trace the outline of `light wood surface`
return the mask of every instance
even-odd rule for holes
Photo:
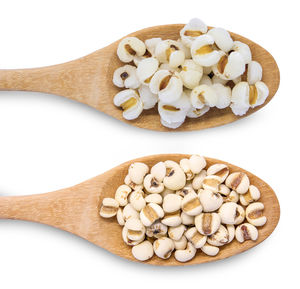
[[[160,161],[170,159],[178,162],[181,158],[188,157],[188,155],[174,154],[165,155],[156,155],[144,157],[124,163],[117,167],[103,174],[75,186],[50,193],[30,196],[0,197],[0,219],[6,218],[24,220],[42,223],[64,230],[77,235],[115,254],[133,261],[137,261],[131,256],[131,248],[124,243],[121,236],[122,227],[118,225],[115,217],[111,219],[105,219],[99,216],[99,208],[104,197],[114,197],[115,191],[119,185],[123,184],[124,177],[126,176],[130,163],[137,161],[143,162],[151,166]],[[280,207],[276,196],[271,187],[262,180],[251,173],[234,165],[218,160],[210,158],[206,158],[207,162],[207,166],[217,163],[224,163],[228,165],[231,172],[238,171],[245,172],[249,177],[251,184],[257,186],[261,192],[261,197],[260,201],[264,203],[265,207],[264,214],[268,220],[266,224],[259,229],[259,236],[258,240],[254,242],[249,240],[241,244],[235,240],[231,243],[222,247],[218,255],[214,257],[207,256],[199,250],[195,258],[187,263],[181,263],[175,260],[173,256],[167,260],[162,260],[155,256],[150,260],[143,263],[155,265],[167,265],[171,266],[180,265],[198,264],[223,259],[242,252],[257,245],[267,238],[274,230],[279,220],[280,214]],[[257,256],[258,261],[261,256]]]
[[[175,131],[161,125],[156,107],[150,110],[144,111],[138,119],[131,121],[125,120],[122,116],[122,111],[113,105],[113,97],[120,89],[114,86],[112,82],[113,71],[122,64],[117,57],[116,52],[119,40],[104,48],[82,58],[66,63],[42,68],[10,70],[0,70],[0,90],[14,90],[35,91],[49,93],[66,97],[86,104],[115,118],[134,126],[153,130],[164,131]],[[234,33],[231,33],[232,38],[246,43],[250,46],[254,60],[260,62],[263,68],[263,81],[269,86],[270,94],[265,103],[261,106],[249,110],[246,115],[242,117],[236,116],[232,113],[230,108],[221,110],[214,108],[199,119],[187,119],[183,125],[175,130],[180,131],[200,130],[206,128],[218,126],[232,122],[251,114],[265,106],[273,97],[278,89],[280,76],[276,62],[270,53],[260,46],[248,39]],[[183,27],[182,23],[181,24],[167,25],[151,27],[133,33],[129,36],[136,36],[143,40],[154,37],[160,37],[164,39],[178,39],[179,35],[179,30]]]

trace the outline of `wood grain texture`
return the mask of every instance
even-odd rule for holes
[[[125,120],[122,116],[122,111],[113,105],[113,97],[120,89],[114,86],[112,82],[113,71],[122,64],[115,53],[120,40],[104,48],[82,58],[69,62],[49,67],[30,69],[8,70],[0,70],[0,90],[16,90],[35,91],[49,93],[63,96],[89,105],[117,119],[132,125],[142,128],[161,131],[175,131],[161,125],[156,107],[150,110],[143,111],[142,115],[138,119],[131,121]],[[198,130],[218,126],[232,122],[249,115],[257,111],[270,102],[278,89],[280,79],[278,67],[272,55],[262,47],[248,39],[235,33],[231,33],[232,38],[246,43],[250,46],[252,53],[253,59],[261,63],[263,70],[263,80],[269,88],[270,92],[269,96],[264,104],[248,111],[246,115],[240,117],[233,114],[230,108],[220,110],[216,108],[211,109],[208,113],[198,119],[187,119],[183,125],[175,130],[182,131]],[[179,30],[184,26],[181,24],[150,27],[133,33],[127,36],[136,36],[143,40],[154,37],[160,37],[164,39],[178,39],[179,35]]]
[[[137,161],[143,162],[151,166],[160,161],[164,161],[170,159],[178,162],[181,158],[188,157],[190,155],[172,154],[166,155],[158,155],[148,156],[126,162],[115,168],[105,173],[80,184],[69,188],[45,194],[19,197],[0,197],[0,219],[8,218],[32,221],[50,225],[77,235],[115,254],[133,261],[136,261],[131,254],[131,248],[124,243],[121,236],[122,227],[118,225],[116,218],[106,219],[99,217],[99,211],[100,205],[104,197],[114,197],[115,191],[119,185],[123,184],[124,177],[126,176],[130,163]],[[167,266],[198,264],[223,259],[242,252],[251,248],[257,245],[267,238],[273,231],[278,223],[280,215],[280,207],[276,196],[271,187],[262,180],[251,173],[234,165],[218,160],[210,158],[206,158],[207,162],[207,166],[217,163],[224,163],[228,165],[231,172],[237,171],[241,171],[247,174],[252,184],[258,187],[261,192],[261,197],[260,201],[264,203],[265,207],[264,214],[268,220],[264,226],[258,229],[259,233],[259,239],[255,242],[249,240],[241,244],[235,240],[231,243],[222,247],[218,255],[214,257],[207,256],[199,250],[195,258],[187,263],[181,263],[175,260],[173,256],[167,260],[162,260],[155,256],[150,260],[143,263],[155,265],[169,265]]]

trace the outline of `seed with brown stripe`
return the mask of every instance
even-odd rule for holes
[[[128,229],[127,234],[128,239],[132,240],[133,241],[137,241],[145,238],[145,228],[141,221],[137,218],[131,218],[126,221],[125,226]]]
[[[255,226],[262,226],[266,223],[267,219],[264,215],[263,213],[264,207],[263,203],[259,202],[257,202],[250,204],[246,209],[246,217],[249,223]]]
[[[222,246],[228,243],[229,239],[229,234],[226,228],[222,225],[220,225],[219,229],[213,234],[207,238],[207,242],[211,245],[216,246]]]
[[[215,193],[217,193],[219,190],[219,185],[220,185],[222,181],[221,177],[220,177],[216,175],[207,175],[204,179],[202,185],[202,186],[204,189],[209,190]]]
[[[221,183],[224,182],[227,177],[229,173],[229,169],[227,165],[223,164],[215,164],[211,166],[207,169],[207,175],[215,175],[221,178]]]
[[[131,191],[131,188],[129,186],[125,185],[122,185],[118,187],[115,194],[115,200],[120,204],[118,205],[123,206],[127,205],[128,201],[127,198]]]
[[[251,203],[258,200],[260,197],[260,193],[259,189],[255,186],[250,184],[248,192],[245,194],[240,196],[240,201],[242,205],[247,206]]]
[[[201,213],[201,214],[195,217],[195,225],[198,231],[203,235],[210,235],[214,233],[218,230],[220,226],[221,220],[220,216],[216,213]]]
[[[255,85],[250,85],[249,88],[249,103],[250,105],[254,105],[257,101],[258,95],[257,89]]]
[[[202,211],[202,207],[199,199],[196,193],[194,192],[189,192],[183,199],[181,205],[182,211],[191,216],[195,216],[201,213]]]
[[[240,196],[244,196],[243,195],[239,195],[236,191],[232,190],[228,195],[223,198],[223,202],[232,202],[237,203],[239,200]]]
[[[225,184],[230,188],[234,190],[238,193],[241,194],[245,194],[248,190],[250,183],[249,179],[245,173],[241,172],[237,172],[230,174],[227,178]]]
[[[117,54],[119,58],[122,62],[128,63],[132,61],[136,57],[140,57],[144,55],[146,51],[146,47],[143,41],[142,41],[135,37],[127,37],[123,39],[122,39],[119,44],[117,50]]]
[[[142,210],[144,211],[142,211],[146,218],[152,223],[158,219],[158,216],[154,209],[151,208],[153,207],[147,206]]]
[[[246,223],[240,225],[236,228],[235,235],[238,242],[242,243],[247,240],[251,240],[253,241],[257,240],[258,236],[258,232],[256,228],[252,224]]]
[[[219,193],[224,196],[228,196],[230,194],[231,190],[224,184],[220,184],[219,189]]]
[[[189,229],[185,232],[185,237],[193,244],[196,249],[201,248],[205,243],[207,239],[207,236],[203,235],[202,235],[197,231],[196,227],[193,227]]]
[[[133,246],[138,244],[142,242],[143,240],[143,238],[142,238],[139,240],[132,240],[128,238],[128,229],[125,225],[122,230],[122,237],[124,242],[128,245]]]
[[[119,206],[118,202],[114,199],[110,198],[104,198],[102,202],[102,205],[100,211],[100,216],[101,216],[105,218],[110,218],[116,215],[118,210]]]
[[[217,68],[220,73],[223,74],[226,66],[228,62],[228,57],[227,55],[223,55],[220,59],[217,65]]]
[[[140,214],[140,218],[144,226],[150,226],[156,221],[164,216],[164,213],[162,208],[157,204],[153,203],[149,203],[141,210]]]

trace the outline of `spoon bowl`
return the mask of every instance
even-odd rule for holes
[[[113,101],[114,95],[121,90],[112,84],[113,73],[117,67],[124,65],[118,58],[116,52],[121,39],[105,47],[79,59],[65,63],[47,67],[30,69],[4,70],[0,70],[0,90],[19,90],[43,92],[63,96],[84,103],[117,119],[134,126],[142,128],[160,131],[175,131],[161,125],[159,116],[157,111],[157,107],[149,110],[144,110],[140,116],[135,120],[129,121],[123,118],[121,109],[114,106]],[[257,61],[262,65],[263,71],[263,80],[269,88],[269,95],[264,104],[248,111],[244,116],[237,116],[232,113],[230,108],[222,109],[213,108],[207,113],[200,118],[192,119],[187,118],[183,125],[176,129],[176,131],[187,131],[204,129],[230,123],[253,113],[265,106],[274,96],[279,86],[280,77],[278,68],[276,62],[270,53],[257,44],[246,38],[234,33],[230,33],[233,39],[241,41],[249,45],[252,52],[253,59]],[[178,39],[180,29],[185,25],[181,24],[155,26],[140,30],[129,35],[137,37],[143,40],[154,37],[160,37],[163,39]]]
[[[124,243],[121,235],[122,229],[117,222],[115,218],[105,219],[99,216],[99,211],[103,198],[108,197],[113,197],[118,186],[122,184],[127,173],[129,165],[133,162],[144,162],[150,167],[160,161],[173,160],[178,162],[183,158],[188,158],[190,155],[176,154],[164,154],[148,156],[126,162],[100,175],[75,186],[50,193],[30,196],[0,197],[0,219],[17,219],[43,223],[69,232],[79,236],[115,254],[132,261],[138,261],[131,255],[131,248]],[[258,187],[261,193],[260,201],[265,205],[264,214],[267,218],[267,222],[263,227],[258,228],[259,236],[256,242],[249,240],[241,244],[234,240],[229,244],[222,247],[218,255],[214,257],[208,256],[198,250],[195,258],[186,263],[181,263],[175,260],[173,254],[170,259],[163,260],[154,255],[150,260],[143,263],[154,265],[161,265],[172,266],[196,264],[204,263],[223,259],[237,254],[247,250],[257,245],[267,238],[273,231],[278,223],[280,215],[280,207],[276,196],[271,187],[262,180],[251,173],[234,165],[218,160],[206,157],[207,167],[213,164],[222,163],[227,164],[231,172],[240,171],[246,173],[250,179],[250,183]]]

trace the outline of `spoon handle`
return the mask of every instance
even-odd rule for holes
[[[53,218],[53,214],[49,214],[52,210],[53,204],[52,198],[49,197],[48,194],[43,194],[39,195],[22,196],[4,197],[0,197],[0,219],[15,219],[31,221],[40,222],[46,223],[50,216]]]
[[[63,86],[70,86],[70,81],[74,79],[70,77],[71,72],[68,73],[67,67],[60,65],[53,66],[39,68],[27,69],[16,69],[0,70],[0,90],[11,90],[32,91],[50,93],[62,95],[67,88]]]
[[[5,70],[0,70],[0,90],[34,91],[53,94],[67,97],[78,101],[82,101],[82,92],[79,84],[82,83],[82,77],[83,73],[82,69],[76,65],[76,61],[66,63],[52,66],[39,68],[27,69]]]
[[[33,91],[53,94],[63,96],[89,105],[101,110],[101,99],[99,96],[99,90],[103,95],[107,89],[107,82],[103,75],[106,75],[108,64],[108,60],[103,58],[103,52],[100,50],[92,54],[76,60],[56,65],[38,68],[26,69],[8,69],[6,70],[0,69],[0,90]]]
[[[78,193],[69,188],[49,193],[34,195],[24,196],[0,197],[0,219],[8,219],[23,220],[41,223],[56,227],[76,234],[82,231],[80,220],[85,212],[80,205],[86,201],[87,195],[83,192]]]

